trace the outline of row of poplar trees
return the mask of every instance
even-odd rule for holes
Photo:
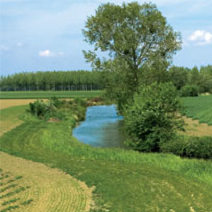
[[[102,89],[102,85],[101,80],[100,73],[96,71],[86,71],[81,70],[77,71],[51,71],[41,72],[41,71],[33,73],[34,72],[26,72],[14,74],[15,75],[2,76],[0,80],[0,87],[1,91],[67,91],[71,90],[75,91],[82,90],[98,90]]]
[[[45,72],[25,72],[6,76],[2,76],[0,80],[0,87],[1,91],[41,91],[41,90],[45,91],[52,90],[50,91],[81,90],[98,90],[102,89],[107,86],[106,76],[99,71],[49,71]],[[167,82],[171,81],[179,91],[183,88],[188,85],[196,86],[199,93],[212,92],[212,65],[207,66],[203,66],[200,68],[195,67],[191,69],[183,67],[172,66],[172,67],[162,73],[153,70],[155,69],[148,70],[148,75],[142,76],[140,80],[148,84],[157,81]],[[111,76],[113,78],[115,77]]]

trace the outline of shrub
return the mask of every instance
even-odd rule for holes
[[[155,83],[149,86],[144,86],[140,88],[139,92],[135,95],[133,104],[129,107],[125,109],[124,113],[125,121],[125,125],[126,131],[130,138],[127,144],[134,149],[139,151],[150,152],[156,152],[160,151],[160,147],[161,143],[166,142],[175,137],[177,130],[182,129],[183,123],[181,119],[176,116],[178,110],[181,108],[179,100],[178,101],[176,90],[173,84],[169,83],[159,84]]]
[[[29,112],[35,116],[41,118],[47,118],[55,116],[56,113],[58,108],[62,106],[64,103],[64,102],[55,97],[52,98],[51,98],[46,102],[45,102],[42,100],[38,100],[33,103],[30,103],[29,106]]]
[[[58,108],[64,105],[65,101],[66,100],[61,100],[56,97],[52,97],[50,98],[49,99],[49,104],[53,105],[54,107]]]
[[[164,143],[161,147],[162,151],[165,152],[172,153],[183,157],[196,158],[208,159],[212,159],[212,137],[190,137],[186,138],[180,137],[176,140],[170,141],[166,143]]]
[[[85,116],[85,112],[87,104],[88,103],[84,100],[80,99],[75,99],[70,101],[60,100],[59,99],[54,97],[45,102],[38,100],[33,103],[30,103],[28,112],[29,112],[36,117],[47,120],[53,119],[58,120],[68,120],[73,121],[75,115],[77,121],[81,121],[84,120]],[[29,119],[28,116],[27,119]],[[75,120],[74,123],[75,125]]]
[[[199,88],[195,85],[187,85],[185,86],[181,89],[180,94],[182,97],[189,97],[198,96]]]
[[[33,103],[30,103],[29,106],[29,112],[38,117],[44,117],[47,112],[49,112],[50,108],[50,106],[48,106],[41,100],[42,101],[38,100]]]

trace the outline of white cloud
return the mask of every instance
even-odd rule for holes
[[[192,35],[190,35],[188,39],[189,41],[194,43],[196,45],[207,45],[212,43],[212,35],[211,33],[204,30],[197,30],[193,32]]]
[[[64,52],[56,52],[56,53],[49,50],[43,50],[45,51],[40,51],[39,54],[40,57],[53,57],[64,56]]]
[[[39,54],[40,57],[51,57],[52,56],[52,52],[51,54],[50,50],[43,50],[45,51],[40,51]]]
[[[0,45],[0,51],[8,51],[9,49],[9,47],[4,45]]]

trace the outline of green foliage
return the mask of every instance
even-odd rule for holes
[[[165,17],[163,17],[161,13],[153,3],[146,3],[141,5],[137,2],[133,2],[127,4],[123,3],[121,6],[109,3],[100,5],[97,9],[95,15],[88,17],[84,31],[84,35],[87,42],[94,45],[94,51],[84,52],[85,57],[89,63],[90,61],[95,71],[96,70],[100,70],[106,73],[107,76],[105,82],[106,91],[109,97],[117,100],[119,108],[123,109],[123,105],[127,103],[128,100],[132,100],[134,93],[138,90],[142,68],[145,65],[151,68],[154,73],[156,71],[155,67],[159,67],[163,70],[166,69],[174,53],[181,48],[180,34],[174,31],[172,27],[167,22]],[[109,57],[98,58],[96,52],[99,50],[106,53]],[[161,75],[153,75],[158,77],[155,78],[157,82]]]
[[[212,125],[212,95],[208,95],[210,96],[206,96],[192,97],[182,98],[183,104],[185,109],[181,112],[182,114],[186,116],[194,119],[198,119],[200,122],[201,123],[206,123],[210,125]]]
[[[212,137],[190,137],[182,138],[184,137],[179,137],[177,140],[173,140],[166,143],[161,146],[163,152],[167,152],[184,157],[194,158],[211,159],[212,159]]]
[[[176,90],[180,90],[183,87],[188,83],[188,69],[184,68],[185,67],[180,67],[172,66],[169,70],[169,77],[170,79],[176,87],[178,89]]]
[[[186,85],[183,87],[182,88],[180,92],[180,95],[183,97],[193,97],[198,96],[199,90],[199,88],[195,85]]]
[[[171,83],[159,84],[155,83],[149,86],[143,86],[135,96],[132,106],[126,108],[124,115],[125,117],[125,128],[131,139],[126,143],[134,149],[139,151],[150,152],[159,152],[161,144],[170,140],[173,139],[177,130],[182,129],[182,120],[176,117],[177,111],[181,108],[179,100],[178,100],[175,87]]]
[[[181,90],[182,95],[185,96],[193,96],[198,94],[196,93],[212,93],[212,65],[207,65],[209,66],[204,66],[199,69],[196,67],[192,68],[192,69],[181,67],[172,66],[169,70],[168,72],[169,76],[169,80],[175,85],[178,90]]]

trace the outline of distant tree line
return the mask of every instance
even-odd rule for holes
[[[114,81],[116,78],[115,74],[109,72],[103,73],[99,71],[85,71],[81,70],[79,71],[67,71],[25,72],[20,73],[12,75],[5,76],[1,76],[0,81],[0,90],[3,91],[61,91],[94,90],[99,90],[109,86],[114,86],[114,84],[112,85],[108,82],[107,78],[113,78]],[[212,65],[208,65],[200,68],[195,67],[191,69],[183,67],[172,66],[168,70],[164,70],[159,67],[148,69],[148,67],[143,67],[143,74],[139,77],[142,84],[150,84],[154,82],[167,82],[171,81],[175,86],[182,94],[182,96],[194,96],[199,93],[212,93]],[[120,73],[117,77],[120,78],[121,77]]]
[[[69,91],[92,90],[98,90],[102,89],[102,86],[100,72],[94,71],[87,71],[82,70],[78,71],[51,71],[41,72],[41,71],[33,73],[34,72],[26,72],[5,76],[1,76],[0,81],[0,90],[3,91]]]
[[[182,67],[178,67],[174,66],[169,69],[168,74],[170,79],[178,90],[180,90],[183,96],[194,96],[199,94],[197,93],[212,93],[212,65],[208,65],[200,68],[195,67],[191,69]]]

